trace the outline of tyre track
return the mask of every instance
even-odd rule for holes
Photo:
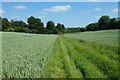
[[[71,43],[72,42],[70,42],[64,38],[64,43],[67,49],[70,56],[74,61],[74,63],[75,63],[77,68],[79,69],[82,74],[84,78],[105,78],[106,76],[98,69],[96,69],[98,68],[83,56],[80,54],[79,53]]]
[[[103,74],[108,76],[108,78],[114,78],[118,77],[117,62],[115,62],[110,59],[108,59],[110,58],[106,56],[98,53],[96,51],[89,48],[85,45],[81,45],[81,44],[76,41],[78,40],[73,39],[75,40],[68,38],[66,38],[67,42],[70,42],[79,53],[80,55],[82,52],[82,56],[83,56],[93,64],[96,66],[97,66],[98,69],[102,71],[102,73],[105,73]]]

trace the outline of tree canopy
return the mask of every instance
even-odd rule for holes
[[[88,31],[95,31],[100,30],[115,29],[120,29],[120,18],[110,18],[110,16],[104,15],[105,16],[101,16],[99,20],[97,22],[93,23],[91,23],[83,27],[74,27],[74,26],[70,28],[65,28],[64,24],[59,23],[58,22],[56,26],[55,23],[52,21],[51,20],[47,22],[46,27],[44,24],[41,20],[42,19],[36,18],[33,16],[29,16],[31,17],[27,18],[27,23],[23,22],[25,21],[19,20],[12,20],[10,21],[6,18],[4,18],[0,17],[0,31],[4,31],[17,32],[35,33],[38,34],[52,34],[67,33],[81,32]]]

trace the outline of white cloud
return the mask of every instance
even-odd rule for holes
[[[45,16],[39,16],[39,18],[45,18]]]
[[[91,2],[96,2],[98,0],[87,0]]]
[[[118,8],[116,8],[111,11],[114,13],[118,13]]]
[[[99,11],[103,10],[100,8],[95,8],[94,10]]]
[[[18,16],[12,16],[11,19],[18,19],[20,17]]]
[[[26,9],[26,6],[20,5],[14,7],[17,9]]]
[[[45,13],[45,14],[49,12],[59,12],[66,11],[72,7],[68,5],[64,5],[66,6],[52,6],[54,7],[44,9],[41,13]]]
[[[0,9],[0,14],[2,14],[6,12],[2,9]]]
[[[45,18],[45,16],[37,16],[37,18],[41,18],[39,19],[44,18]]]

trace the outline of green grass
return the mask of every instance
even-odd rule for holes
[[[71,38],[80,39],[78,40],[88,41],[86,42],[90,41],[98,43],[109,46],[118,46],[118,31],[120,30],[116,29],[118,30],[109,30],[95,31],[84,32],[80,33],[81,32],[77,33],[72,33],[66,34],[64,35]]]
[[[48,61],[47,67],[46,68],[47,70],[45,72],[45,77],[50,78],[82,78],[82,75],[80,71],[79,73],[79,69],[77,69],[75,64],[73,60],[71,59],[65,46],[62,41],[61,37],[58,37],[58,38],[54,46],[53,52],[49,60]]]
[[[120,70],[118,70],[118,63],[119,59],[118,55],[118,33],[117,35],[118,30],[108,30],[104,31],[90,32],[77,33],[61,35],[57,36],[58,35],[47,35],[35,34],[15,33],[9,33],[4,32],[3,35],[3,51],[2,55],[3,61],[2,59],[3,68],[2,66],[3,71],[2,76],[3,77],[27,78],[31,77],[32,78],[117,78],[118,76],[118,72],[120,72]]]
[[[97,49],[92,47],[88,45],[90,43],[84,43],[74,39],[66,38],[67,42],[70,42],[71,43],[71,47],[74,47],[75,50],[79,52],[80,58],[83,57],[88,60],[88,61],[84,63],[84,64],[88,62],[89,64],[90,62],[98,68],[103,74],[108,76],[110,78],[114,78],[118,77],[118,57],[117,53],[116,56],[117,60],[115,62],[115,60],[110,58],[110,57],[100,53],[99,51],[95,51],[99,49],[100,48]],[[94,71],[91,72],[96,73],[98,72],[93,72],[96,71],[91,68],[91,69]],[[74,51],[71,49],[69,49],[73,51],[70,52],[72,52]],[[105,49],[108,50],[108,49],[109,48]],[[93,75],[94,77],[96,76],[94,75]],[[98,46],[97,44],[96,46]],[[113,54],[115,54],[114,52]],[[83,61],[82,59],[81,61]],[[79,61],[80,63],[80,60]]]
[[[68,52],[73,60],[74,60],[75,63],[77,68],[79,69],[82,74],[83,77],[86,78],[105,78],[105,76],[99,71],[101,70],[98,70],[96,66],[93,65],[95,64],[93,64],[83,56],[82,57],[82,53],[78,52],[75,48],[71,43],[71,41],[70,43],[67,39],[65,42],[65,44],[66,46],[69,52]]]

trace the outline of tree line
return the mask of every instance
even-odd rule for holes
[[[120,19],[118,18],[110,18],[110,17],[106,15],[101,17],[100,18],[97,22],[88,24],[87,26],[83,27],[78,27],[74,28],[76,27],[70,28],[65,28],[64,24],[58,23],[56,26],[53,21],[48,21],[45,27],[44,23],[40,20],[42,19],[36,18],[32,16],[28,18],[27,19],[27,23],[26,23],[21,20],[12,20],[10,21],[6,18],[1,18],[0,16],[0,31],[13,32],[24,32],[29,33],[44,34],[57,34],[70,33],[77,32],[92,31],[102,30],[115,29],[120,29]]]
[[[1,28],[0,29],[1,31],[12,32],[23,32],[30,33],[45,34],[53,34],[64,33],[65,31],[65,26],[63,24],[59,23],[55,26],[54,22],[52,21],[48,21],[46,26],[45,28],[43,21],[42,23],[41,19],[33,17],[32,15],[31,17],[27,18],[27,23],[26,23],[21,20],[20,21],[18,20],[12,20],[10,21],[6,18],[1,18],[0,16],[1,24],[0,22]]]
[[[110,16],[104,15],[105,16],[101,16],[99,20],[97,22],[93,23],[91,23],[85,26],[86,27],[81,27],[73,28],[75,27],[71,28],[68,28],[68,32],[75,33],[73,32],[78,32],[91,31],[103,30],[114,29],[120,29],[120,18],[110,18]]]

